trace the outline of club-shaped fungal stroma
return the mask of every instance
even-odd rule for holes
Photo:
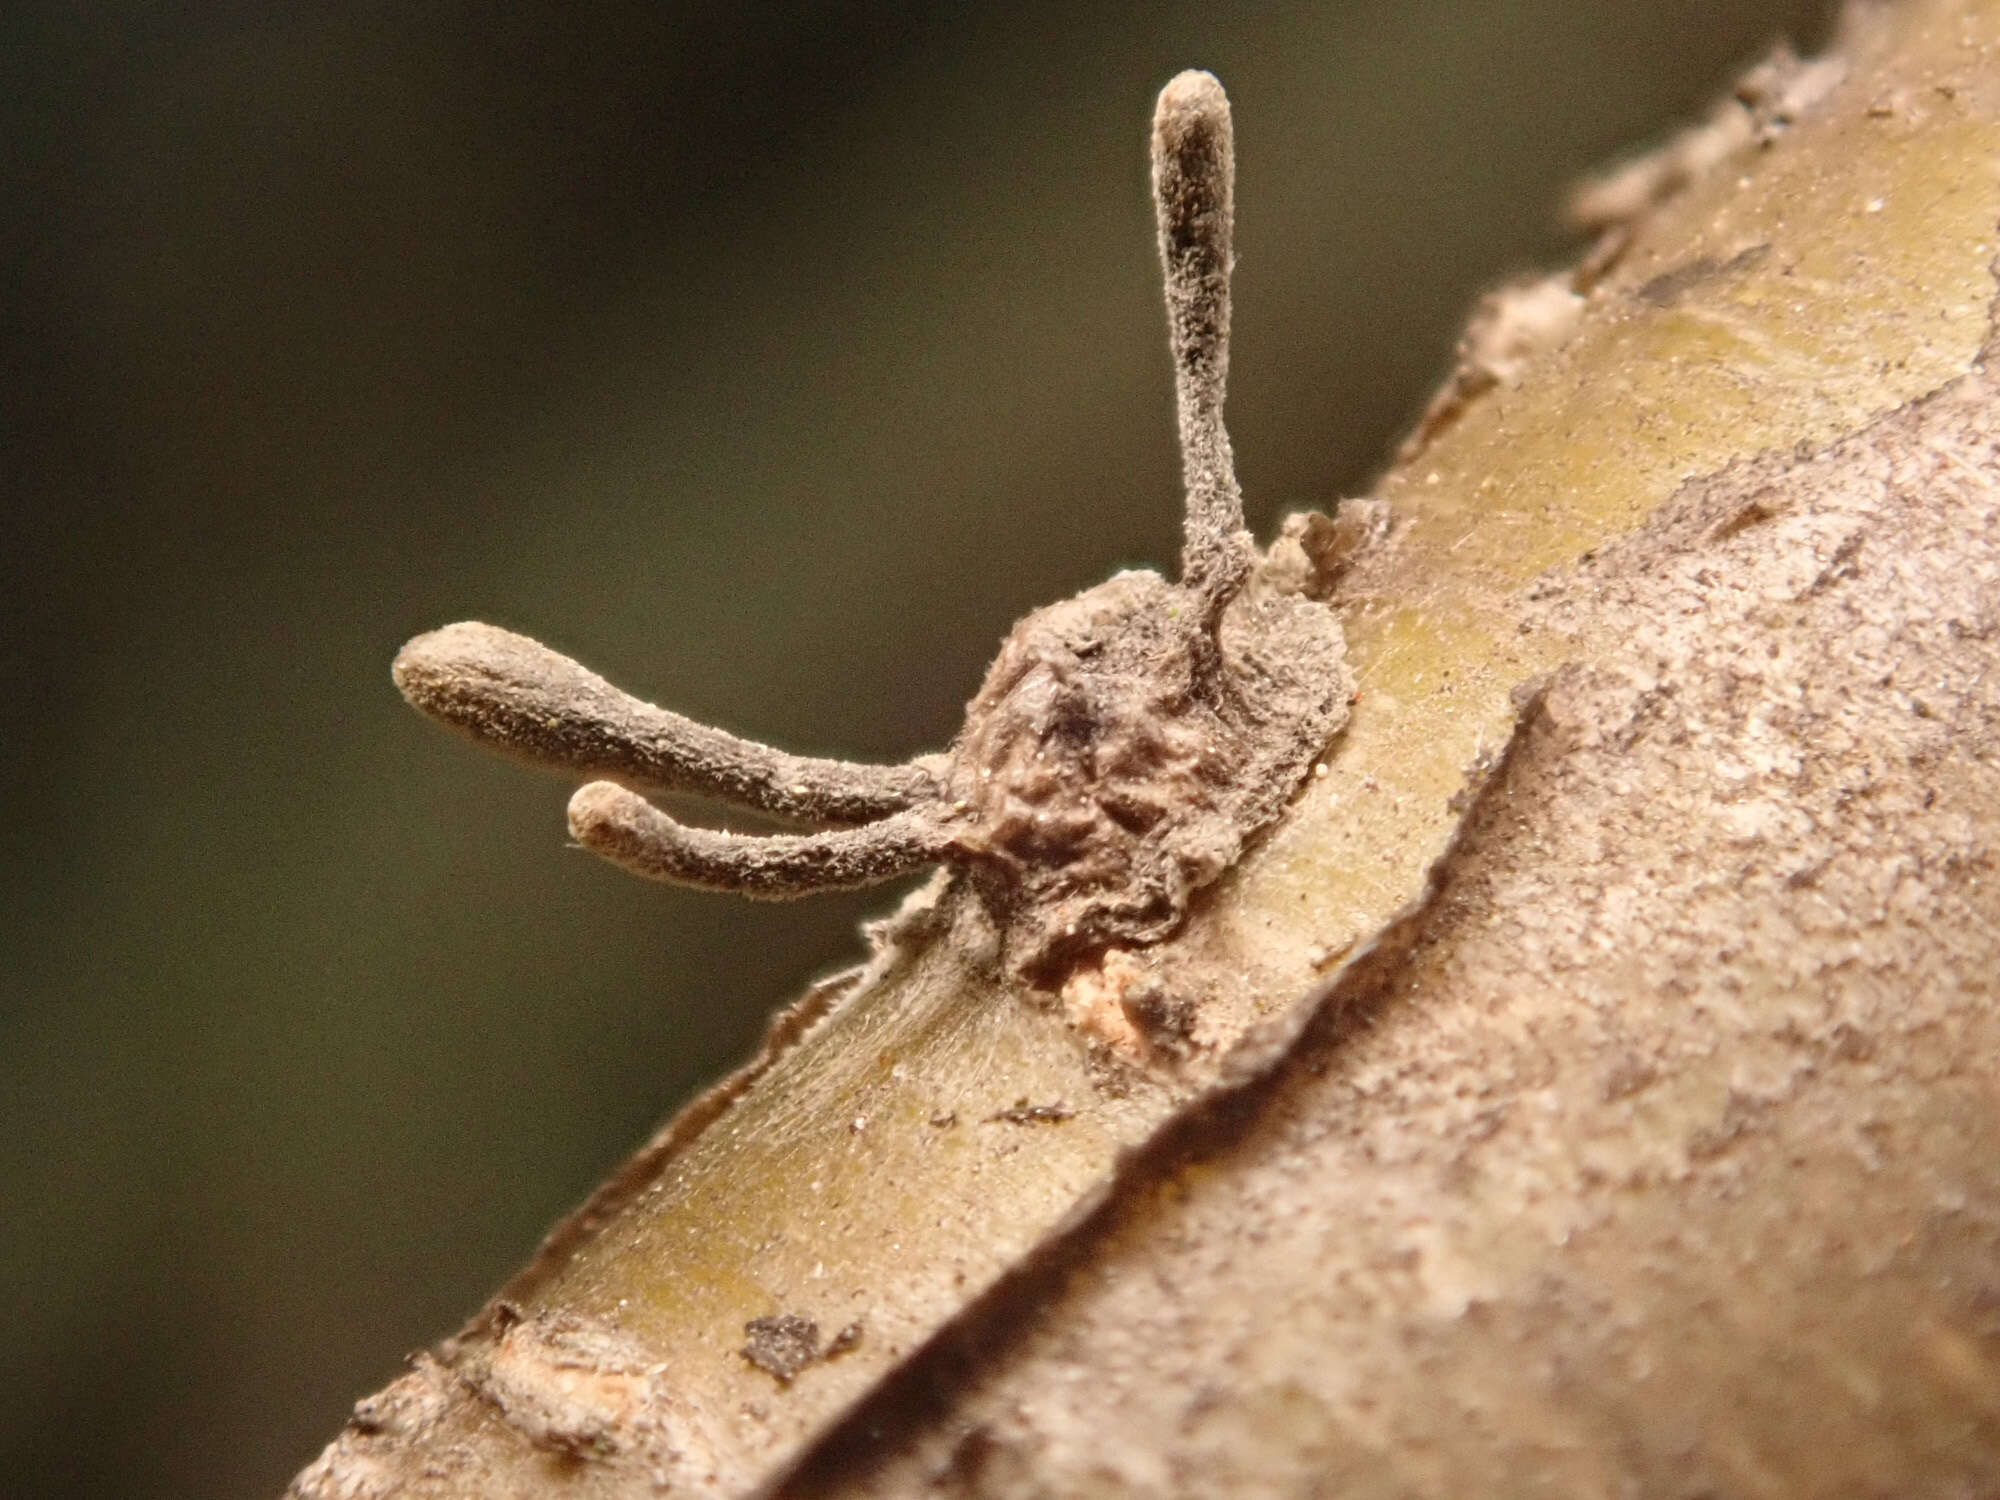
[[[890,767],[793,756],[638,701],[536,641],[483,623],[458,623],[411,640],[396,657],[394,680],[414,707],[483,743],[554,770],[593,777],[569,802],[569,827],[581,845],[642,876],[769,899],[872,884],[942,861],[995,920],[1009,968],[1034,982],[1054,985],[1070,965],[1107,948],[1158,941],[1180,925],[1191,894],[1230,867],[1250,837],[1276,817],[1346,715],[1350,688],[1340,627],[1331,609],[1266,577],[1245,523],[1223,416],[1232,272],[1233,154],[1229,101],[1212,75],[1186,71],[1161,92],[1152,130],[1152,173],[1174,366],[1186,499],[1181,581],[1133,570],[1020,620],[1005,640],[950,751]],[[646,800],[646,793],[698,794],[817,828],[812,833],[759,835],[690,827]]]

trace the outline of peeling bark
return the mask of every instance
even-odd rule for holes
[[[930,891],[884,931],[871,969],[816,995],[764,1060],[662,1135],[464,1332],[369,1402],[292,1491],[303,1496],[727,1493],[1972,1494],[2000,1485],[2000,480],[1993,264],[2000,213],[2000,6],[1917,0],[1851,11],[1836,67],[1789,91],[1782,67],[1736,101],[1755,127],[1702,154],[1680,143],[1667,187],[1634,197],[1540,336],[1514,339],[1382,486],[1391,534],[1350,560],[1335,592],[1360,693],[1349,728],[1286,820],[1205,896],[1182,935],[1104,965],[1069,1002],[1137,994],[1185,1019],[1182,1047],[1134,1063],[1007,975],[954,902]],[[747,1358],[757,1336],[811,1323],[815,1358]]]
[[[1531,611],[1583,644],[1647,618],[1655,629],[1553,674],[1536,694],[1424,902],[1319,997],[1312,1026],[1274,1069],[1135,1159],[1104,1210],[897,1376],[785,1494],[1191,1494],[1974,1494],[2000,1489],[2000,983],[1993,962],[2000,893],[2000,386],[1976,373],[1815,454],[1745,464],[1689,485],[1641,532],[1548,579]]]

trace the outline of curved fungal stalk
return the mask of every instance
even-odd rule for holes
[[[934,863],[944,856],[944,838],[930,808],[903,811],[860,827],[806,835],[750,835],[688,827],[621,785],[601,781],[586,784],[570,799],[568,825],[578,843],[636,875],[763,899],[784,899],[820,891],[871,886]]]
[[[909,808],[936,795],[935,781],[916,765],[886,766],[795,756],[653,706],[626,694],[573,660],[525,636],[477,622],[462,622],[416,637],[400,650],[391,673],[407,700],[425,714],[495,749],[551,770],[610,778],[642,791],[702,795],[789,820],[840,825],[860,824]]]

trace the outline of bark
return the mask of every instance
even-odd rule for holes
[[[2000,5],[1912,0],[1852,11],[1834,63],[1766,67],[1707,122],[1593,196],[1606,236],[1579,269],[1495,301],[1469,338],[1464,369],[1379,492],[1395,524],[1339,586],[1359,700],[1304,796],[1168,943],[1072,974],[1059,997],[1023,991],[975,944],[952,891],[933,889],[884,933],[873,965],[806,997],[760,1060],[667,1128],[458,1336],[372,1399],[292,1489],[297,1496],[741,1494],[1974,1494],[2000,1490],[2000,869],[2000,424],[1993,261],[2000,216]],[[1171,1007],[1192,1021],[1178,1054],[1132,1058],[1096,1016]]]

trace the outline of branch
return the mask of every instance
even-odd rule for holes
[[[1159,944],[1115,947],[1038,992],[994,960],[976,905],[935,884],[879,934],[872,965],[808,996],[759,1060],[667,1127],[464,1332],[362,1407],[293,1494],[975,1493],[1981,1493],[2000,1487],[2000,1087],[1992,974],[2000,957],[2000,397],[1993,380],[2000,16],[1969,4],[1913,0],[1852,11],[1835,63],[1767,65],[1701,127],[1596,197],[1607,236],[1579,269],[1492,303],[1452,388],[1381,492],[1395,529],[1348,566],[1335,593],[1360,691],[1346,730],[1291,808]],[[1263,564],[1265,584],[1361,528],[1356,509],[1289,529]],[[1121,1049],[1106,1016],[1146,1017],[1150,1050]]]

